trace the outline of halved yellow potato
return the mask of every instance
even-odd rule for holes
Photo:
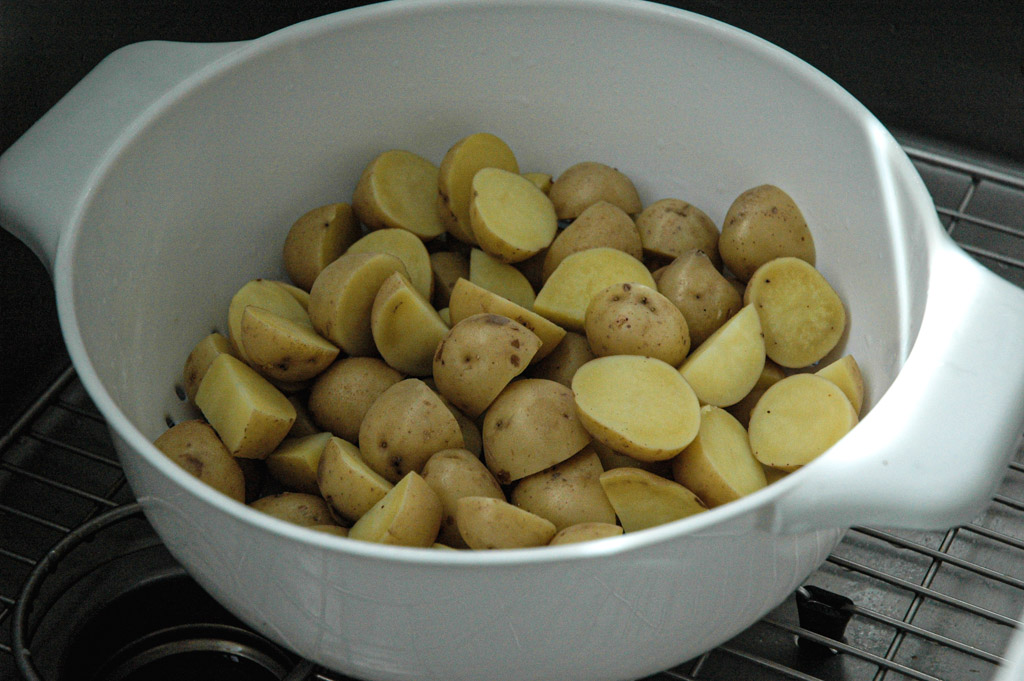
[[[601,200],[614,204],[630,215],[641,212],[642,205],[635,187],[631,180],[623,173],[615,168],[599,162],[585,161],[571,166],[556,178],[548,194],[554,204],[559,219],[573,219],[589,206]]]
[[[392,545],[419,547],[430,547],[435,543],[441,523],[443,512],[441,501],[427,483],[416,472],[409,472],[376,504],[363,515],[349,530],[348,538]]]
[[[763,464],[786,471],[792,471],[808,463],[831,447],[856,425],[858,418],[853,406],[840,388],[827,379],[813,374],[794,374],[779,381],[766,390],[751,413],[748,431],[751,448],[755,457]]]
[[[623,528],[615,523],[592,522],[585,522],[567,527],[557,532],[548,545],[552,546],[592,541],[608,537],[619,536],[623,534]]]
[[[475,240],[482,250],[506,263],[516,263],[531,257],[550,245],[557,232],[558,226],[553,205],[547,195],[528,179],[518,174],[499,168],[483,168],[473,176],[470,206],[470,222]]]
[[[249,504],[251,508],[285,521],[305,527],[312,527],[336,524],[325,501],[317,495],[298,492],[285,492],[262,497]]]
[[[437,541],[454,548],[468,548],[458,530],[455,519],[455,512],[458,499],[467,496],[493,497],[504,500],[505,496],[500,485],[493,475],[474,453],[466,449],[447,449],[433,454],[424,466],[421,475],[439,497],[444,508],[444,514]]]
[[[186,471],[209,486],[240,502],[245,503],[245,480],[243,470],[221,441],[213,428],[205,422],[199,419],[181,421],[163,433],[154,441],[154,445],[170,459]]]
[[[470,254],[470,271],[469,278],[471,282],[482,288],[490,291],[526,309],[532,308],[535,297],[535,292],[526,277],[512,265],[503,262],[479,249],[473,249]]]
[[[677,198],[665,198],[654,202],[645,208],[636,218],[636,227],[640,235],[645,256],[666,260],[671,260],[692,249],[698,249],[707,254],[717,269],[721,264],[718,248],[719,230],[707,214],[692,204]]]
[[[316,494],[320,493],[317,478],[317,473],[321,456],[327,443],[333,436],[328,431],[306,436],[286,438],[265,460],[268,472],[288,490]]]
[[[765,343],[762,335],[759,316],[754,306],[748,305],[730,319],[690,354],[679,370],[695,392],[702,403],[723,407],[737,403],[754,388],[765,364]]]
[[[484,288],[466,279],[459,279],[453,287],[449,301],[449,314],[453,325],[475,314],[488,313],[505,316],[521,324],[536,334],[541,341],[541,346],[533,358],[532,363],[540,361],[556,348],[565,336],[567,331],[542,316],[498,294]]]
[[[251,305],[274,313],[299,324],[312,325],[309,314],[299,301],[275,281],[266,279],[255,279],[245,283],[233,296],[228,307],[228,337],[235,349],[237,356],[244,361],[250,361],[240,343],[242,318],[245,308]]]
[[[701,424],[697,436],[691,444],[672,460],[673,479],[693,492],[709,507],[715,507],[754,492],[766,486],[767,482],[762,465],[752,454],[746,430],[733,416],[719,407],[707,405],[701,409]]]
[[[288,382],[301,382],[317,376],[333,362],[339,353],[339,348],[322,337],[306,324],[298,323],[265,309],[250,305],[243,310],[240,329],[239,344],[253,367],[262,374],[271,379]]]
[[[636,283],[653,288],[657,287],[649,271],[642,262],[622,251],[607,247],[597,247],[574,253],[563,260],[547,280],[533,303],[534,311],[568,330],[583,332],[587,307],[595,294],[612,285],[624,283]]]
[[[599,479],[624,531],[628,533],[660,525],[705,511],[706,507],[696,495],[681,484],[638,468],[622,467],[603,472]]]
[[[413,233],[404,229],[389,228],[373,231],[359,239],[347,249],[346,254],[355,253],[386,253],[397,257],[404,264],[406,277],[427,301],[431,299],[433,288],[433,272],[428,251],[422,241]]]
[[[697,348],[716,330],[740,310],[743,304],[742,295],[718,270],[706,254],[698,250],[693,250],[684,253],[658,271],[657,289],[678,307],[686,320],[692,347]]]
[[[236,351],[232,343],[222,334],[218,332],[213,332],[199,341],[193,348],[186,359],[183,371],[183,386],[188,400],[194,403],[198,388],[205,373],[212,361],[220,354],[230,354],[234,355]]]
[[[767,356],[783,367],[798,368],[809,366],[822,359],[837,345],[845,330],[846,314],[841,299],[825,278],[810,264],[797,257],[781,257],[767,262],[754,272],[746,288],[744,303],[755,306],[761,319]]]
[[[468,496],[457,499],[455,516],[458,529],[469,548],[482,550],[493,549],[526,548],[546,545],[556,533],[556,527],[549,521],[498,498],[478,496]]]
[[[378,351],[387,364],[407,375],[418,376],[427,376],[431,374],[433,357],[438,345],[450,329],[424,296],[405,277],[401,272],[395,272],[382,283],[371,309],[371,332]]]
[[[361,234],[358,223],[349,205],[344,203],[332,203],[314,208],[298,218],[290,228],[283,247],[283,264],[289,278],[301,289],[308,291],[323,268],[342,254]]]
[[[600,476],[604,471],[599,457],[592,448],[587,447],[568,459],[551,467],[528,476],[518,481],[512,491],[510,501],[517,506],[549,520],[560,530],[572,525],[590,522],[614,524],[616,515],[599,481]]]
[[[520,170],[514,154],[504,141],[491,133],[474,133],[460,140],[447,151],[439,167],[437,205],[440,218],[447,231],[458,240],[471,244],[475,244],[469,213],[472,190],[472,180],[478,171],[484,168],[500,168],[517,174]]]
[[[227,353],[216,356],[199,386],[195,403],[229,451],[234,457],[263,459],[280,444],[289,431],[296,417],[295,409],[284,395],[255,370]]]
[[[696,394],[677,369],[658,359],[630,355],[617,355],[594,359],[580,367],[573,378],[572,387],[581,421],[592,436],[614,450],[644,461],[667,460],[682,451],[697,436],[700,420],[700,406]]]
[[[369,467],[362,458],[358,447],[341,438],[331,437],[324,447],[318,463],[317,474],[317,485],[320,494],[339,515],[349,521],[357,520],[384,497],[394,485]]]
[[[407,230],[422,240],[427,241],[440,236],[445,230],[437,210],[438,167],[426,159],[414,153],[402,150],[388,150],[375,157],[364,169],[353,193],[352,208],[357,218],[371,230],[395,228]]]
[[[863,406],[864,396],[864,380],[858,364],[852,355],[846,355],[819,370],[815,373],[833,382],[841,389],[850,401],[855,411],[860,414]]]

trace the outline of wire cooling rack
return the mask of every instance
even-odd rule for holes
[[[1024,438],[988,511],[968,525],[944,532],[914,532],[856,527],[796,594],[759,622],[726,644],[674,669],[650,677],[650,681],[904,681],[963,681],[991,679],[997,671],[1024,606]],[[132,501],[103,422],[69,367],[39,400],[0,439],[0,679],[18,679],[15,661],[19,654],[12,635],[14,615],[21,587],[55,544],[98,515]],[[932,193],[943,225],[964,249],[1002,277],[1024,288],[1024,173],[996,168],[944,151],[905,146]],[[344,678],[300,663],[289,678],[340,681]],[[1024,339],[1006,339],[1019,344],[1024,352]]]

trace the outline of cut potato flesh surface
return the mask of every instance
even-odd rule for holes
[[[723,407],[737,403],[752,390],[760,376],[765,363],[765,345],[757,312],[752,306],[746,306],[718,329],[688,357],[679,370],[694,390],[702,403]]]
[[[707,508],[693,492],[680,484],[639,468],[622,467],[603,472],[599,479],[624,531],[628,533],[652,527],[703,512]]]
[[[510,263],[520,262],[534,255],[550,245],[557,232],[557,220],[551,200],[532,182],[518,174],[498,168],[485,168],[476,173],[472,181],[472,196],[470,206],[471,227],[476,240],[482,249],[501,260]]]

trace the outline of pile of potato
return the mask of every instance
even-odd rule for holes
[[[349,203],[322,205],[298,218],[283,241],[283,265],[290,281],[254,278],[239,289],[228,305],[226,335],[216,332],[198,341],[185,363],[182,387],[202,417],[176,424],[155,441],[157,447],[189,472],[234,499],[286,520],[355,539],[409,546],[483,549],[527,547],[583,541],[632,532],[698,513],[756,491],[821,454],[856,424],[864,398],[863,380],[852,356],[832,357],[847,327],[841,298],[815,268],[815,243],[799,208],[784,191],[770,184],[749,189],[734,199],[720,230],[702,210],[678,198],[664,198],[644,207],[629,177],[602,162],[578,162],[558,176],[521,172],[510,146],[494,135],[478,132],[453,145],[438,166],[408,151],[386,150],[366,165]]]

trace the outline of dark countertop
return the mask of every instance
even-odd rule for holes
[[[858,98],[889,128],[1017,165],[1024,164],[1024,2],[992,0],[893,3],[882,0],[836,3],[807,0],[767,3],[756,0],[695,0],[669,3],[728,22],[774,42],[819,68]],[[0,2],[0,153],[11,144],[102,58],[122,45],[143,40],[223,41],[253,38],[298,21],[364,3],[323,0],[295,0],[285,3],[256,3],[239,0],[107,0],[11,2]],[[0,230],[0,373],[0,426],[4,430],[66,364],[48,276],[32,254],[5,231]]]

